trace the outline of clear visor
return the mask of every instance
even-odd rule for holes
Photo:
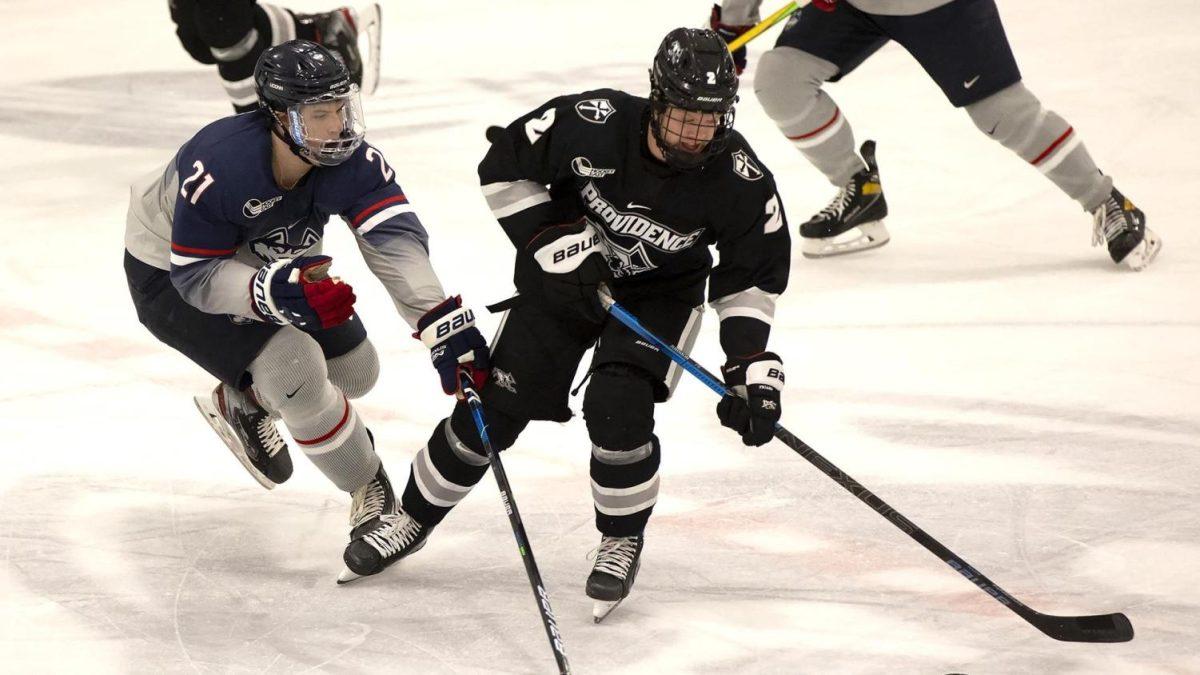
[[[289,106],[286,112],[287,120],[287,131],[292,141],[304,156],[316,163],[329,166],[340,164],[350,157],[362,142],[365,132],[365,127],[359,91],[357,85],[352,85],[349,92],[341,96],[324,100],[312,101]]]

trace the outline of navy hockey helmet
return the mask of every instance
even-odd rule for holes
[[[737,100],[738,79],[732,57],[724,41],[716,32],[705,29],[677,28],[668,33],[659,47],[650,70],[651,131],[668,164],[683,169],[700,167],[725,150],[734,120],[734,106]]]
[[[365,130],[358,86],[351,81],[351,74],[342,61],[325,47],[306,40],[293,40],[265,49],[255,65],[254,78],[259,107],[269,118],[273,132],[288,144],[294,153],[312,164],[330,166],[340,164],[350,157],[363,141]]]

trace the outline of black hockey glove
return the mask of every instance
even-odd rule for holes
[[[725,395],[718,404],[717,413],[722,425],[737,431],[741,436],[744,444],[750,446],[761,446],[773,438],[776,424],[781,416],[781,393],[784,383],[783,367],[780,358],[772,352],[764,352],[753,356],[732,358],[721,368],[726,386],[734,391],[736,395]]]
[[[550,304],[577,312],[589,320],[599,323],[606,319],[607,313],[598,296],[599,286],[612,278],[599,236],[585,220],[581,219],[572,223],[544,228],[526,246],[543,273],[541,288],[543,295]]]

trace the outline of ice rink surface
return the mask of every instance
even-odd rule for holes
[[[662,487],[634,596],[602,625],[593,626],[583,585],[595,545],[583,424],[534,424],[504,458],[577,673],[1200,673],[1200,233],[1197,216],[1200,97],[1200,5],[1193,0],[1001,0],[1002,13],[1029,88],[1068,120],[1165,241],[1161,257],[1142,275],[1115,268],[1090,242],[1090,216],[953,110],[908,54],[891,45],[831,91],[862,139],[877,139],[893,243],[859,256],[812,262],[795,253],[791,285],[777,313],[772,345],[788,363],[784,421],[790,429],[1027,604],[1048,614],[1127,612],[1138,633],[1130,644],[1097,645],[1054,643],[991,600],[779,443],[748,450],[716,422],[711,393],[689,380],[657,415],[663,455]],[[336,588],[349,501],[296,453],[296,476],[270,494],[254,484],[196,413],[189,398],[213,386],[204,372],[153,339],[136,321],[120,266],[128,183],[168,159],[198,127],[230,111],[215,72],[191,62],[175,39],[164,1],[5,0],[0,137],[6,156],[0,167],[0,345],[4,385],[0,393],[0,667],[7,672],[553,672],[553,663],[494,483],[488,477],[412,559],[376,578]],[[432,234],[433,258],[447,286],[477,308],[508,295],[512,251],[479,194],[475,172],[487,124],[506,123],[554,95],[608,85],[645,93],[647,63],[667,29],[704,20],[705,2],[506,2],[384,3],[383,85],[365,104],[369,140],[383,150]],[[340,275],[351,281],[384,366],[380,384],[360,405],[396,484],[450,402],[437,391],[427,357],[360,260],[349,233],[334,223],[326,240]],[[793,228],[826,203],[834,191],[780,136],[754,99],[747,76],[736,124],[776,175]],[[711,311],[695,356],[714,370],[722,362]],[[774,39],[774,31],[751,45],[751,66]]]

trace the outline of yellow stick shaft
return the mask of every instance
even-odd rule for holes
[[[747,43],[780,21],[799,9],[804,4],[808,2],[795,2],[791,2],[748,30],[733,41],[729,43],[728,47],[731,52],[743,47]]]

